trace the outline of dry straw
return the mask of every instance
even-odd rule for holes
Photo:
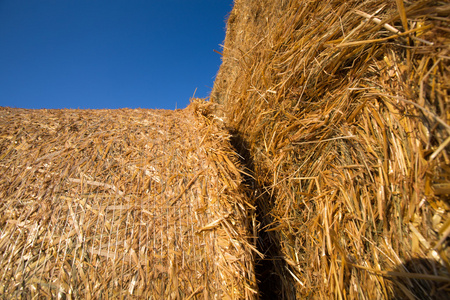
[[[450,6],[448,1],[387,1],[375,0],[359,1],[237,0],[229,17],[222,64],[211,95],[212,101],[221,104],[226,123],[235,132],[241,148],[249,151],[248,162],[253,170],[260,195],[257,205],[266,234],[260,245],[261,249],[272,253],[273,269],[279,276],[278,296],[286,298],[387,299],[395,296],[407,299],[447,298],[450,290],[450,251],[448,245],[450,232],[449,203],[450,188],[449,125],[450,111],[449,91],[450,77]]]
[[[37,298],[93,299],[135,297],[151,299],[253,299],[256,290],[253,268],[253,241],[249,230],[252,226],[252,206],[244,197],[238,160],[229,143],[229,135],[210,117],[206,116],[209,105],[196,100],[184,111],[132,110],[31,110],[0,108],[0,293],[8,299]]]

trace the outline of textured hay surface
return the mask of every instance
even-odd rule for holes
[[[448,1],[387,1],[375,0],[359,1],[237,0],[228,20],[227,34],[223,51],[223,60],[211,97],[214,102],[222,104],[227,125],[236,132],[242,148],[247,148],[260,196],[257,206],[263,216],[263,225],[270,229],[261,248],[272,249],[278,244],[282,250],[271,254],[280,283],[278,295],[286,298],[365,299],[388,299],[394,295],[408,299],[447,298],[449,293],[450,177],[450,102],[449,95],[450,73],[450,5]]]
[[[0,293],[10,298],[55,297],[80,298],[94,298],[132,296],[180,299],[252,298],[255,281],[253,271],[253,258],[247,230],[251,223],[250,206],[242,196],[240,175],[236,158],[228,143],[228,135],[203,114],[204,104],[196,101],[183,111],[131,110],[34,110],[0,108]]]

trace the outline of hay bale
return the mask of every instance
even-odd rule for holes
[[[448,1],[386,1],[376,0],[358,1],[236,0],[228,21],[222,64],[211,95],[212,101],[222,105],[220,113],[236,136],[237,147],[249,153],[247,160],[254,174],[260,196],[256,206],[261,212],[262,226],[268,228],[260,248],[269,250],[274,243],[281,249],[271,254],[280,283],[277,293],[287,298],[386,299],[395,296],[409,298],[448,297],[450,269],[448,239],[450,232],[450,179],[449,134],[450,102],[449,98],[450,8]]]
[[[228,141],[229,135],[210,117],[206,116],[208,105],[196,99],[186,110],[172,111],[135,109],[107,110],[33,110],[0,108],[0,230],[0,292],[6,299],[29,298],[115,298],[130,297],[168,299],[251,299],[255,297],[256,288],[253,267],[252,206],[244,196],[239,163]]]

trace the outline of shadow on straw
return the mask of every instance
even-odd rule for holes
[[[249,149],[246,143],[236,132],[232,132],[231,143],[241,158],[242,163],[246,169],[247,174],[243,174],[244,176],[245,184],[248,188],[247,193],[249,198],[255,199],[256,215],[258,225],[256,246],[258,251],[264,254],[264,258],[257,257],[255,264],[255,270],[259,293],[259,299],[295,299],[295,286],[291,279],[286,273],[286,264],[282,257],[281,245],[278,231],[267,231],[268,227],[274,223],[273,217],[270,213],[272,209],[274,201],[274,197],[267,192],[264,186],[257,182],[253,176],[255,170],[254,163],[248,149]],[[250,228],[251,233],[255,228]]]
[[[426,300],[430,299],[443,300],[450,299],[450,277],[448,271],[445,267],[435,260],[427,259],[411,259],[400,265],[392,272],[388,272],[389,276],[391,276],[394,284],[395,296],[391,299],[421,299]]]

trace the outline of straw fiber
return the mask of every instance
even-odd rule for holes
[[[256,262],[270,269],[271,282],[260,276],[262,297],[275,293],[280,298],[365,299],[448,299],[450,288],[449,270],[450,196],[450,104],[449,95],[450,73],[450,5],[449,1],[313,0],[236,0],[228,21],[226,38],[223,49],[223,60],[210,99],[220,105],[216,113],[224,118],[238,149],[255,177],[256,203],[261,229],[258,248],[266,254],[266,259]]]
[[[185,110],[170,111],[137,109],[105,110],[33,110],[0,108],[0,293],[4,299],[56,298],[73,299],[141,298],[154,299],[251,299],[255,297],[255,282],[251,233],[253,208],[244,197],[240,167],[236,156],[229,143],[229,136],[207,112],[211,105],[197,99]]]

